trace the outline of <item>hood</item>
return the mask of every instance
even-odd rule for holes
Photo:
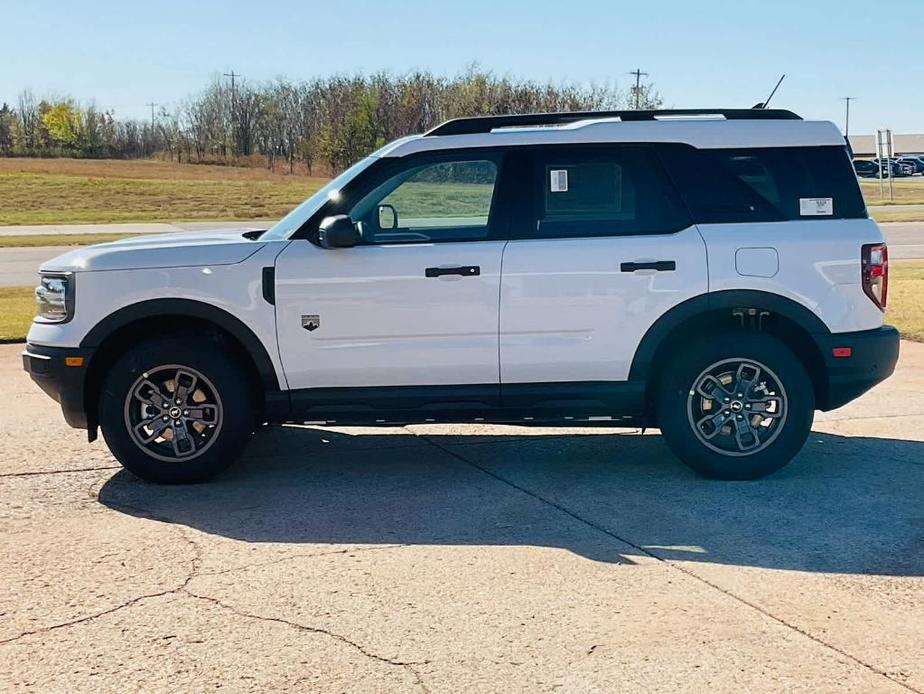
[[[245,238],[243,229],[191,233],[186,232],[137,237],[79,248],[56,257],[42,264],[40,270],[51,272],[76,272],[214,265],[228,265],[241,262],[263,247],[263,243]]]

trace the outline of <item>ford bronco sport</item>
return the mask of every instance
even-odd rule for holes
[[[781,109],[540,114],[450,120],[421,136],[401,138],[355,164],[266,231],[162,235],[97,245],[64,254],[42,266],[37,311],[22,361],[34,380],[61,404],[67,423],[87,430],[92,442],[100,426],[111,451],[126,468],[149,481],[186,482],[208,479],[231,463],[260,424],[283,422],[384,425],[430,422],[473,422],[557,425],[658,426],[675,455],[703,475],[726,479],[755,479],[786,465],[805,443],[816,410],[839,408],[891,374],[898,356],[899,335],[882,321],[888,290],[888,254],[880,230],[866,210],[843,138],[833,123],[805,121]]]

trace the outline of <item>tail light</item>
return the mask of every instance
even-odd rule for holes
[[[881,310],[885,310],[887,304],[888,284],[888,250],[886,244],[868,244],[862,246],[861,261],[862,285],[865,292]]]

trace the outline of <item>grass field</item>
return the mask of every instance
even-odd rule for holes
[[[134,236],[123,234],[43,234],[0,236],[0,248],[7,247],[30,247],[53,246],[84,246],[118,240]]]
[[[861,188],[868,205],[895,205],[924,204],[924,177],[918,176],[907,178],[895,179],[893,183],[894,187],[894,200],[888,200],[888,181],[883,182],[884,197],[880,197],[878,180],[865,179],[861,181]]]
[[[326,179],[275,174],[264,169],[216,166],[182,165],[157,161],[132,161],[0,158],[0,225],[210,220],[271,219],[281,217],[324,184]]]
[[[23,341],[35,314],[35,308],[34,287],[0,287],[0,342]]]
[[[924,297],[924,261],[892,261],[890,267],[888,307],[886,317],[887,322],[896,325],[901,332],[903,338],[924,343],[924,302],[921,297]]]
[[[886,317],[886,321],[897,326],[905,339],[924,342],[924,303],[919,298],[924,295],[924,261],[893,261],[890,268],[889,306]],[[12,288],[0,288],[0,342],[23,341],[34,314],[34,296],[32,287],[16,287]]]

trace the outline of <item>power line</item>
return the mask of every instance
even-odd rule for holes
[[[635,108],[636,110],[640,109],[641,92],[640,89],[640,81],[642,76],[649,76],[649,73],[643,72],[639,68],[635,69],[637,70],[627,73],[636,77],[636,84],[634,88],[635,100]]]

